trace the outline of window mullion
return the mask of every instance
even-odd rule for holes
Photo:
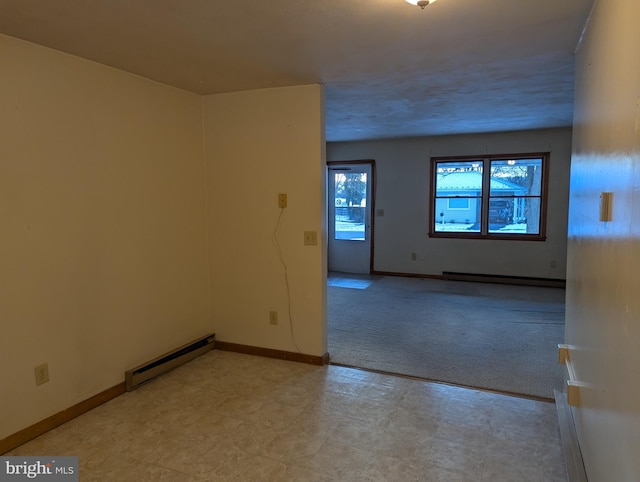
[[[481,235],[487,236],[489,224],[490,186],[491,164],[490,159],[485,158],[483,161],[482,183],[481,220]]]

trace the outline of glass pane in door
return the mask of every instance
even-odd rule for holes
[[[336,240],[366,241],[366,218],[367,186],[367,173],[363,172],[342,171],[334,173],[334,229],[334,236]]]

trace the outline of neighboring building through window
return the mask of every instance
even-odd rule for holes
[[[468,198],[455,197],[457,198],[450,198],[447,200],[448,204],[448,210],[470,210],[470,203]]]
[[[545,240],[545,232],[547,176],[549,153],[446,158],[431,158],[431,177],[430,236],[478,238]]]

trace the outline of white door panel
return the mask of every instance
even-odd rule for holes
[[[328,265],[329,271],[334,271],[350,273],[371,273],[371,243],[372,165],[367,163],[360,164],[346,163],[330,163],[328,173],[328,208],[329,220]]]

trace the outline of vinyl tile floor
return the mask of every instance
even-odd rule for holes
[[[315,366],[214,350],[21,446],[6,455],[78,455],[81,481],[368,481],[567,481],[555,406],[549,403],[335,366]]]

